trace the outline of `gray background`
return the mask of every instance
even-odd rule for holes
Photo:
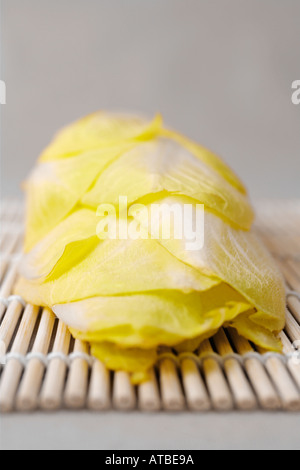
[[[247,450],[300,450],[299,429],[299,414],[279,413],[210,413],[206,414],[188,413],[182,415],[174,413],[164,413],[151,415],[143,413],[89,413],[80,411],[76,413],[64,412],[56,414],[39,414],[3,417],[2,430],[2,440],[0,431],[0,449],[9,450],[98,450],[141,450],[145,449],[158,450]],[[96,466],[101,466],[98,458]]]
[[[291,103],[291,83],[300,77],[300,1],[294,0],[2,0],[2,24],[1,39],[2,61],[1,77],[7,84],[7,105],[2,107],[2,195],[18,195],[20,183],[56,130],[70,121],[101,108],[133,110],[151,115],[157,111],[162,112],[167,123],[219,153],[245,180],[253,197],[300,197],[299,173],[300,167],[300,108]],[[66,413],[56,414],[14,415],[0,418],[0,446],[4,449],[38,448],[167,449],[209,449],[238,448],[299,449],[300,422],[299,415],[268,413],[238,414],[170,415]]]
[[[6,0],[2,0],[2,77],[7,83],[7,105],[2,107],[2,191],[5,195],[18,193],[20,181],[26,176],[40,152],[47,144],[56,130],[65,124],[100,108],[143,112],[152,115],[157,111],[162,112],[167,123],[219,153],[234,168],[247,184],[253,197],[300,197],[299,173],[300,167],[300,107],[291,103],[291,83],[300,77],[300,0]]]

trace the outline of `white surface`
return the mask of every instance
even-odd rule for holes
[[[54,415],[43,414],[2,416],[1,421],[1,443],[0,448],[4,450],[21,450],[25,449],[36,450],[71,450],[75,449],[92,450],[98,449],[105,450],[130,450],[134,449],[159,450],[197,449],[201,450],[226,449],[296,450],[300,450],[300,414],[268,413],[236,413],[224,414],[220,413],[196,414],[164,414],[151,415],[136,413],[106,413],[102,414],[82,412],[74,413],[62,412]]]

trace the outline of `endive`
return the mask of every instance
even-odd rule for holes
[[[56,315],[68,325],[73,335],[90,343],[92,354],[105,362],[108,368],[125,370],[131,373],[133,382],[145,381],[149,369],[155,364],[159,346],[170,346],[181,352],[195,349],[203,339],[210,337],[224,325],[236,328],[240,334],[266,350],[281,351],[281,344],[276,335],[284,327],[285,309],[285,292],[282,278],[271,258],[252,231],[253,211],[244,187],[232,170],[217,156],[194,142],[164,127],[160,115],[149,122],[141,118],[100,112],[87,117],[65,128],[43,153],[25,186],[27,193],[27,213],[25,251],[16,292],[30,302],[52,308]],[[162,224],[160,208],[174,205],[191,207],[190,218],[196,218],[200,203],[205,205],[204,233],[205,240],[203,249],[189,250],[185,236],[178,240],[172,229],[167,239],[154,233],[150,215],[158,211],[156,219]],[[122,225],[124,215],[118,212],[119,196],[127,197],[131,219],[141,231],[132,239],[100,239],[97,230],[99,219],[97,209],[100,204],[110,205],[115,209],[117,226]],[[132,212],[137,202],[144,210]]]

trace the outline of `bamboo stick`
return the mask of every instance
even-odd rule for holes
[[[300,326],[295,319],[291,313],[287,310],[286,313],[286,323],[285,330],[292,341],[292,342],[300,340]]]
[[[261,231],[260,237],[263,243],[271,254],[275,257],[277,258],[278,253],[285,257],[287,254],[283,250],[282,245],[282,241],[278,240],[278,236],[277,236],[266,234],[264,230],[262,233]]]
[[[163,408],[168,411],[182,411],[185,407],[185,399],[179,377],[177,368],[173,360],[167,357],[163,358],[164,353],[165,355],[171,354],[171,350],[165,347],[161,349],[162,358],[160,359],[158,368],[159,370],[159,375],[162,403]]]
[[[2,230],[0,232],[0,247],[1,253],[5,251],[5,246],[7,235],[7,230],[2,228]]]
[[[150,374],[150,379],[143,383],[138,386],[138,405],[139,409],[143,411],[150,412],[157,411],[161,409],[161,403],[159,391],[157,381],[154,370],[152,370]]]
[[[5,255],[6,256],[1,255],[0,264],[0,281],[1,283],[3,279],[8,268],[9,264],[9,257]]]
[[[257,208],[257,222],[260,226],[265,228],[270,232],[290,234],[291,233],[299,233],[299,224],[300,213],[299,200],[280,200],[265,200],[260,202]]]
[[[298,240],[298,245],[296,254],[297,255],[292,257],[287,260],[288,265],[295,273],[298,279],[298,285],[299,287],[300,275],[300,235],[299,233]]]
[[[33,358],[28,363],[23,376],[16,400],[16,408],[20,411],[27,411],[36,409],[38,405],[38,397],[42,382],[45,366],[38,358]],[[48,309],[44,309],[42,313],[41,319],[37,333],[32,351],[33,354],[38,354],[47,355],[52,334],[55,321],[55,315]]]
[[[72,363],[70,367],[66,388],[64,398],[65,405],[69,408],[83,408],[86,402],[86,399],[88,387],[88,383],[89,365],[87,361],[80,358],[76,358]],[[74,352],[77,353],[82,353],[88,355],[89,351],[88,345],[78,340],[75,341]]]
[[[11,263],[11,264],[5,277],[2,285],[0,289],[0,297],[5,299],[9,297],[12,293],[13,287],[17,276],[18,266],[18,258]],[[5,305],[2,303],[0,303],[0,321],[2,319],[6,309]]]
[[[245,375],[243,369],[237,359],[234,358],[230,359],[224,361],[224,369],[234,397],[237,408],[244,410],[252,410],[257,408],[257,402],[248,380]],[[234,353],[223,329],[221,329],[213,338],[215,344],[218,352],[222,357]]]
[[[183,385],[185,393],[187,404],[189,409],[196,411],[207,411],[211,409],[211,403],[209,398],[208,393],[203,380],[201,374],[197,365],[193,359],[183,359],[181,363],[181,370]]]
[[[289,296],[287,300],[287,304],[290,310],[295,318],[298,322],[300,325],[300,302],[296,297],[290,296]]]
[[[1,253],[0,274],[0,281],[2,281],[8,268],[11,261],[11,256],[12,254],[17,252],[18,245],[20,244],[21,238],[21,232],[19,229],[18,232],[11,234],[8,238],[8,246],[5,246],[2,239],[1,244],[1,249],[0,247]],[[4,251],[4,256],[3,254]]]
[[[8,235],[6,238],[6,243],[4,244],[3,251],[5,251],[6,255],[11,255],[16,252],[15,251],[21,238],[21,233],[22,233],[19,227],[17,228],[16,229],[13,225],[11,228],[12,231],[9,231]]]
[[[1,209],[0,215],[2,224],[2,230],[0,234],[0,243],[1,251],[4,251],[9,254],[12,253],[15,248],[16,243],[17,239],[21,236],[22,231],[22,227],[19,222],[20,221],[19,212],[20,207],[16,203],[10,212],[6,210]],[[8,246],[6,245],[8,241]]]
[[[24,234],[22,233],[21,237],[19,239],[17,244],[15,248],[15,254],[17,255],[21,255],[23,254],[24,240]]]
[[[275,356],[270,356],[265,362],[265,366],[274,384],[277,389],[281,399],[282,405],[285,410],[292,411],[296,411],[300,410],[300,394],[297,388],[284,363],[280,358]],[[258,348],[259,352],[264,353],[264,351]]]
[[[283,262],[282,260],[277,262],[282,272],[289,287],[293,290],[300,292],[300,282],[298,277],[294,271],[293,273],[292,267],[287,264],[287,262]],[[300,324],[300,302],[296,297],[288,295],[287,298],[287,304],[292,313]],[[287,292],[290,290],[287,286]]]
[[[290,264],[288,264],[288,261],[285,261],[281,260],[277,263],[279,263],[279,267],[284,275],[285,278],[287,283],[292,289],[293,290],[297,291],[297,289],[300,293],[300,284],[299,279],[297,275],[293,270]]]
[[[260,404],[263,409],[272,410],[276,410],[281,407],[281,403],[277,393],[262,363],[257,358],[253,357],[246,360],[245,359],[244,366],[248,376]],[[248,340],[240,336],[234,328],[228,328],[228,332],[238,353],[243,356],[249,353],[253,353],[254,351]]]
[[[17,390],[23,369],[23,366],[18,359],[11,359],[6,365],[1,379],[0,390],[0,410],[3,412],[7,412],[13,410],[14,401]],[[29,305],[26,308],[12,348],[11,353],[23,355],[27,353],[31,338],[37,319],[40,308]]]
[[[48,367],[41,392],[39,403],[42,409],[47,410],[56,410],[61,407],[67,369],[67,363],[61,358],[52,359]],[[67,355],[69,350],[71,336],[66,326],[61,321],[59,322],[53,349],[53,353]]]
[[[5,220],[3,216],[1,215],[0,221],[1,219],[0,236],[0,248],[1,252],[5,252],[5,245],[8,234],[8,230],[9,223]]]
[[[133,410],[136,406],[136,396],[134,387],[131,383],[129,374],[125,372],[121,371],[117,371],[114,375],[113,392],[113,404],[116,410],[125,411]]]
[[[300,395],[285,366],[279,358],[274,357],[266,360],[266,367],[269,373],[281,396],[282,401],[284,409],[291,411],[296,411],[300,410]]]
[[[97,411],[108,410],[111,406],[111,399],[110,394],[111,390],[110,379],[110,374],[105,365],[98,360],[95,360],[92,367],[90,384],[87,402],[87,405],[89,409]]]
[[[13,300],[9,305],[3,320],[0,327],[0,337],[1,351],[4,355],[7,351],[14,334],[17,325],[20,319],[21,315],[23,311],[23,306],[17,300]]]
[[[24,225],[25,217],[26,207],[25,209],[25,204],[19,201],[18,200],[17,205],[16,220],[23,225]]]
[[[289,358],[287,362],[287,366],[299,389],[300,391],[300,359],[293,358]],[[288,354],[296,352],[294,348],[291,344],[288,338],[283,331],[280,336],[283,344],[283,353]]]
[[[263,241],[271,252],[277,256],[275,257],[287,260],[289,258],[294,258],[296,253],[300,254],[299,246],[300,246],[299,218],[294,217],[297,209],[295,204],[294,207],[290,206],[288,210],[283,205],[281,210],[284,211],[278,219],[279,207],[276,213],[269,208],[268,210],[259,211],[256,224],[256,228]],[[282,217],[284,213],[285,215],[284,220]]]
[[[297,263],[293,260],[288,260],[287,265],[289,269],[289,283],[292,289],[300,293],[300,262]],[[295,297],[289,296],[287,302],[289,308],[294,316],[300,325],[300,301]],[[299,256],[300,254],[300,236],[298,237],[299,243]],[[300,339],[300,335],[299,337],[298,339]]]
[[[231,393],[222,370],[219,364],[215,359],[211,358],[204,359],[205,355],[209,354],[213,354],[213,350],[209,341],[206,340],[200,345],[199,352],[201,358],[203,355],[203,360],[202,367],[206,383],[213,406],[216,410],[223,411],[228,411],[233,409],[234,405]]]
[[[11,203],[7,199],[1,205],[0,210],[0,214],[1,220],[5,223],[13,222],[16,218],[17,217],[19,208],[18,209],[19,202],[15,201]]]
[[[300,234],[299,237],[299,242],[298,253],[296,252],[298,255],[299,256],[298,261],[292,257],[286,261],[287,265],[291,271],[292,272],[293,272],[295,277],[294,282],[293,288],[298,291],[300,292]]]

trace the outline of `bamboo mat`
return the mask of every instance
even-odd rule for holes
[[[222,330],[210,341],[205,341],[196,353],[177,356],[169,349],[162,350],[159,361],[149,381],[137,387],[131,385],[128,375],[123,372],[109,373],[103,364],[91,357],[87,345],[72,339],[66,327],[56,319],[51,311],[23,303],[22,299],[12,296],[22,244],[22,225],[23,205],[16,201],[3,201],[1,209],[1,224],[0,247],[1,252],[0,281],[0,411],[5,412],[16,411],[74,409],[86,408],[97,411],[113,409],[123,411],[137,409],[144,411],[167,410],[171,411],[246,410],[300,410],[300,358],[296,348],[300,346],[300,284],[300,201],[273,202],[261,201],[257,207],[258,216],[255,230],[273,254],[285,277],[287,285],[287,325],[281,336],[284,347],[284,355],[269,354],[263,355],[251,344],[237,335],[233,329]]]

